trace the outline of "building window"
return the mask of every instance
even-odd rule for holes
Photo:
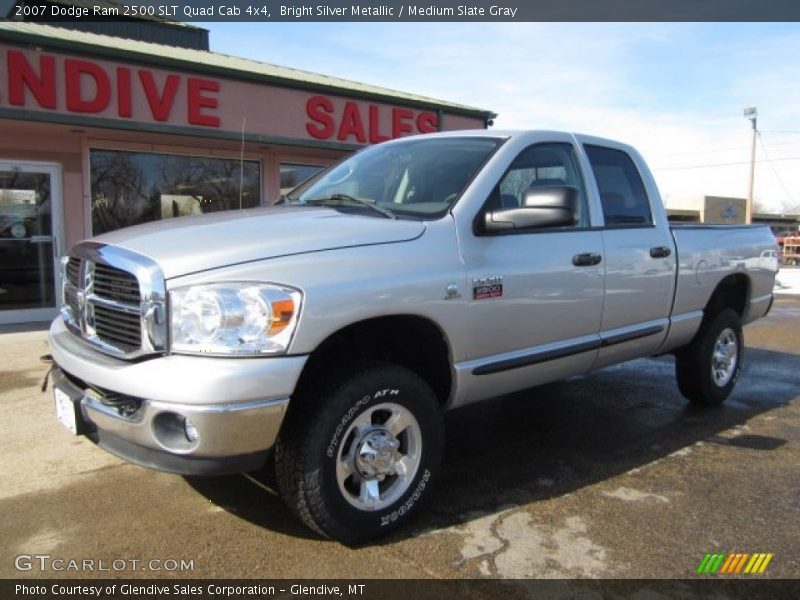
[[[261,196],[260,162],[229,159],[93,149],[90,153],[92,231],[94,235],[137,224],[175,217],[259,206]]]
[[[309,178],[326,168],[318,165],[313,165],[289,163],[280,163],[280,190],[282,195],[287,193]]]

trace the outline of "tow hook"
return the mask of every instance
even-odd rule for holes
[[[41,386],[41,392],[46,392],[48,387],[50,376],[55,366],[54,360],[51,354],[48,354],[40,356],[40,361],[45,364],[50,365],[44,376]]]

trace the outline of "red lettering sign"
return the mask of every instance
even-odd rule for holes
[[[306,112],[308,119],[305,130],[316,139],[330,139],[335,135],[337,140],[345,142],[369,143],[373,144],[410,134],[434,132],[438,130],[438,116],[435,112],[425,111],[417,112],[411,109],[395,107],[391,108],[373,104],[368,104],[366,122],[362,114],[363,106],[353,101],[346,101],[339,115],[332,100],[325,96],[315,95],[306,102]],[[381,132],[381,114],[386,114],[390,123],[389,135]]]
[[[150,109],[152,116],[159,121],[168,121],[180,81],[180,76],[171,74],[167,76],[162,92],[159,92],[153,74],[148,70],[140,70],[139,75]]]
[[[0,88],[8,87],[0,90],[0,101],[3,106],[80,115],[94,115],[108,119],[122,119],[209,128],[234,128],[245,111],[258,111],[256,123],[247,133],[285,137],[300,137],[307,135],[314,139],[354,144],[374,144],[403,136],[437,131],[440,126],[437,112],[318,94],[305,99],[305,116],[296,100],[303,92],[250,82],[232,81],[224,84],[218,80],[152,68],[132,66],[107,60],[56,55],[0,44]],[[229,100],[228,105],[223,105],[223,86]]]
[[[67,59],[64,63],[66,90],[66,100],[67,110],[72,112],[97,113],[105,110],[109,103],[111,92],[111,87],[108,76],[103,69],[92,63],[80,60]],[[94,95],[87,91],[87,86],[82,84],[89,81],[93,82],[89,85],[94,87]]]
[[[203,113],[203,109],[212,109],[216,110],[218,107],[218,99],[214,96],[206,95],[205,92],[219,93],[220,85],[217,81],[193,78],[188,78],[188,120],[190,124],[216,127],[220,127],[220,119],[216,116]]]
[[[375,105],[369,105],[369,139],[370,143],[374,144],[389,140],[389,136],[385,136],[380,133],[379,117],[380,117],[379,107]]]
[[[333,103],[327,98],[323,96],[313,96],[307,101],[306,110],[308,117],[316,123],[306,123],[306,131],[313,137],[317,139],[327,139],[331,137],[335,130],[335,123],[333,119],[330,115],[334,110]]]
[[[25,88],[29,90],[41,108],[56,109],[56,94],[55,61],[53,57],[40,54],[39,61],[39,76],[34,70],[20,51],[9,51],[7,56],[8,72],[9,102],[13,105],[26,106]]]
[[[361,143],[365,143],[366,139],[362,122],[358,106],[355,102],[349,101],[345,103],[337,138],[340,140],[346,140],[349,136],[354,135],[356,140]]]
[[[117,69],[117,90],[118,112],[120,117],[130,118],[132,116],[131,93],[131,73],[129,69],[121,67]]]
[[[104,113],[112,104],[112,98],[116,96],[116,115],[120,118],[134,118],[134,92],[142,93],[147,102],[146,114],[137,114],[140,119],[150,118],[162,122],[169,121],[185,79],[185,119],[189,124],[207,127],[220,127],[221,119],[215,112],[219,109],[218,95],[222,85],[217,81],[174,74],[156,76],[152,70],[138,68],[135,79],[130,68],[125,67],[107,68],[93,61],[67,58],[60,63],[62,71],[58,72],[59,63],[54,56],[39,54],[37,66],[22,51],[8,50],[7,58],[8,103],[14,106],[55,110],[65,110],[72,113],[97,114]],[[59,75],[63,77],[64,98],[60,100],[57,95]],[[139,90],[134,90],[134,85],[140,85]]]
[[[416,122],[418,131],[421,133],[432,133],[438,131],[439,122],[438,121],[438,116],[436,113],[428,112],[421,112],[418,116]]]
[[[411,123],[406,122],[414,117],[413,112],[408,109],[396,108],[392,110],[392,137],[397,138],[402,136],[407,133],[412,131]]]

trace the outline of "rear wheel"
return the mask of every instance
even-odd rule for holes
[[[698,333],[690,344],[676,353],[676,377],[681,394],[693,403],[705,405],[719,405],[731,394],[740,373],[743,351],[743,340],[741,323],[738,315],[733,309],[724,309],[711,318],[703,322]]]
[[[427,496],[438,472],[443,450],[444,431],[442,413],[435,396],[428,385],[414,373],[393,363],[368,363],[346,375],[323,377],[294,397],[276,448],[276,468],[279,487],[284,499],[305,524],[320,534],[350,544],[359,543],[384,534],[409,520]]]

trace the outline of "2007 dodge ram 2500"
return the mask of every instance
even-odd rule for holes
[[[216,474],[252,470],[274,459],[279,492],[301,520],[318,533],[350,543],[367,540],[406,522],[428,495],[438,474],[444,439],[442,411],[639,357],[674,353],[679,390],[693,403],[717,405],[731,393],[742,366],[742,326],[769,312],[777,264],[765,258],[776,242],[767,226],[669,226],[653,177],[639,154],[629,146],[604,139],[558,132],[467,131],[405,138],[366,148],[305,182],[272,207],[183,218],[124,229],[76,245],[63,261],[63,308],[50,330],[57,415],[68,428],[132,463],[183,474]]]

